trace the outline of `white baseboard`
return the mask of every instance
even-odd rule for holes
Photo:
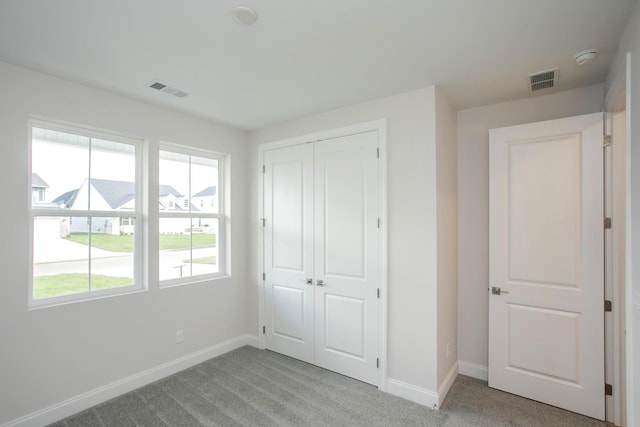
[[[397,380],[389,378],[387,381],[387,393],[403,398],[408,400],[428,407],[434,409],[438,409],[438,394],[439,393]]]
[[[456,362],[451,368],[447,375],[438,389],[438,407],[442,407],[441,406],[446,396],[450,390],[458,374],[458,362]]]
[[[397,380],[389,378],[386,383],[387,387],[385,392],[408,400],[428,407],[434,409],[439,409],[446,396],[453,384],[458,374],[458,363],[456,362],[452,367],[436,392]]]
[[[31,427],[44,426],[126,393],[213,358],[246,345],[259,347],[259,340],[257,336],[251,335],[243,335],[232,339],[140,372],[89,391],[61,402],[8,422],[0,427]]]
[[[485,381],[488,381],[488,367],[469,362],[458,360],[458,370],[460,374],[468,376]]]

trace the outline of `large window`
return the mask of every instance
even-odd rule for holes
[[[29,293],[31,306],[76,300],[140,289],[141,285],[138,257],[140,247],[138,226],[141,222],[139,164],[140,141],[78,129],[33,122],[31,128],[31,169],[30,210],[32,222],[32,277]]]
[[[190,150],[175,145],[162,145],[159,154],[159,201],[158,205],[159,223],[159,277],[162,285],[180,284],[224,274],[224,251],[219,249],[224,247],[225,234],[223,199],[221,192],[223,186],[223,157],[214,153]]]

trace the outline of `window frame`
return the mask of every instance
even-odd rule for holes
[[[32,175],[33,129],[38,128],[72,134],[93,139],[98,139],[130,145],[134,147],[135,181],[135,188],[136,194],[134,206],[134,210],[130,211],[87,210],[58,208],[34,208],[33,198],[29,197],[27,207],[29,222],[29,230],[28,243],[29,248],[28,301],[28,309],[39,308],[92,300],[105,297],[140,292],[146,289],[144,280],[143,261],[143,251],[145,238],[143,223],[143,148],[144,139],[109,131],[95,129],[81,125],[62,123],[50,120],[31,118],[28,121],[28,177],[29,195],[32,190]],[[74,218],[102,218],[129,217],[134,219],[133,284],[125,286],[96,290],[89,290],[71,294],[35,299],[33,294],[34,290],[34,225],[36,217],[61,217]],[[87,258],[89,265],[88,274],[91,274],[91,259],[89,251]]]
[[[191,199],[193,195],[187,194],[188,212],[166,211],[159,210],[159,202],[155,208],[155,213],[158,217],[158,227],[156,233],[159,240],[160,234],[160,223],[163,218],[182,218],[186,219],[197,218],[207,218],[218,219],[218,229],[216,239],[218,272],[185,277],[161,280],[159,276],[159,261],[158,265],[158,282],[160,288],[164,288],[187,285],[222,278],[229,276],[227,261],[228,257],[228,216],[226,202],[226,190],[228,183],[227,171],[229,159],[228,154],[165,141],[160,141],[158,145],[158,173],[160,173],[160,152],[165,151],[190,156],[201,157],[217,161],[218,174],[218,182],[216,188],[216,195],[218,202],[217,213],[203,212],[192,212],[191,208],[195,206]],[[167,184],[158,182],[158,186]],[[158,245],[158,260],[160,254]]]

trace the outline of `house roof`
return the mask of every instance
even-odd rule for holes
[[[135,195],[135,185],[133,182],[96,179],[94,178],[89,180],[91,184],[105,200],[112,209],[115,209],[134,199]]]
[[[123,181],[100,179],[93,178],[89,181],[94,188],[107,203],[111,209],[118,209],[135,198],[135,183],[127,181]],[[66,192],[58,197],[51,202],[62,206],[66,208],[72,207],[76,199],[80,188]],[[180,198],[184,196],[170,185],[159,185],[159,197],[164,198],[170,196]],[[176,203],[170,208],[160,201],[160,206],[166,210],[174,210],[181,211],[186,209],[178,203]],[[198,211],[197,206],[192,206],[192,211]]]
[[[195,194],[193,197],[200,197],[215,196],[217,192],[216,186],[210,186],[206,188]]]
[[[183,195],[181,194],[171,186],[169,185],[160,185],[159,188],[159,197],[166,197],[170,195],[172,195],[176,197],[182,197]]]
[[[58,205],[62,205],[65,208],[72,206],[77,196],[79,189],[75,189],[64,193],[53,200],[51,203]]]
[[[32,173],[32,181],[31,179],[32,184],[32,188],[49,188],[49,185],[36,173]]]

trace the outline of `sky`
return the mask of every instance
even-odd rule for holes
[[[45,194],[45,202],[50,202],[62,194],[80,187],[89,175],[89,168],[92,178],[135,182],[135,158],[133,154],[132,145],[96,139],[92,140],[92,149],[88,150],[89,138],[52,131],[46,131],[46,136],[34,129],[34,135],[32,143],[32,172],[38,174],[49,186]],[[160,184],[172,186],[183,195],[189,194],[189,169],[187,156],[178,154],[169,159],[160,159]],[[191,191],[192,195],[212,185],[217,185],[217,162],[206,159],[192,158],[191,179]],[[55,140],[64,141],[64,143],[50,142]]]

